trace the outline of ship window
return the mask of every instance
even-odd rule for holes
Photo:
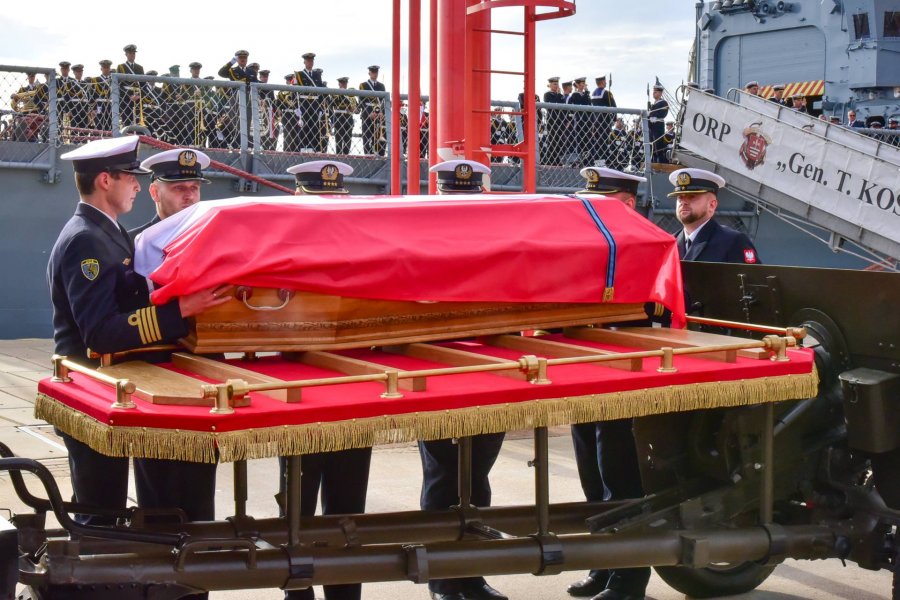
[[[885,13],[884,28],[884,37],[900,37],[900,12],[896,11],[888,11]]]
[[[859,14],[853,15],[855,34],[855,39],[870,38],[869,22],[867,13],[861,13]]]

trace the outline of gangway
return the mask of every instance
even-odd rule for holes
[[[735,91],[729,100],[691,88],[679,118],[681,136],[676,159],[682,164],[719,173],[738,194],[749,197],[777,214],[790,213],[832,233],[829,243],[836,250],[849,241],[877,255],[896,260],[900,258],[900,148],[758,97]]]

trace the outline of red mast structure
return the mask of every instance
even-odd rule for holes
[[[535,29],[538,21],[571,16],[576,11],[575,0],[430,0],[430,78],[429,165],[455,158],[475,160],[489,166],[490,156],[517,156],[523,161],[524,192],[536,192],[536,136],[537,110],[535,104]],[[491,75],[519,76],[523,79],[524,106],[511,114],[522,116],[523,130],[522,142],[492,146],[490,130],[491,106]],[[417,193],[419,187],[418,128],[415,124],[419,116],[421,0],[409,0],[409,128],[408,193]],[[491,41],[493,35],[522,36],[524,55],[521,71],[493,70],[491,63]],[[523,11],[523,27],[521,31],[498,30],[491,27],[491,11],[495,9],[521,7]],[[400,193],[399,108],[400,104],[399,85],[393,86],[394,136],[395,150],[392,154],[392,193]],[[395,0],[393,69],[395,82],[399,84],[400,62],[400,35],[399,0]],[[429,177],[429,193],[435,193],[434,177]]]

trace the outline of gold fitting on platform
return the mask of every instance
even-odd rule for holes
[[[234,414],[234,409],[230,403],[229,392],[230,384],[228,383],[216,385],[216,398],[214,407],[209,412],[212,414]]]
[[[662,353],[660,367],[658,367],[657,371],[662,373],[677,372],[677,368],[674,367],[674,359],[673,348],[669,347],[662,347],[661,349]]]
[[[201,387],[202,399],[215,401],[217,397],[218,390],[216,385],[210,384],[203,384]]]
[[[225,381],[227,388],[230,402],[233,407],[233,401],[243,399],[250,391],[248,382],[238,379],[230,379]]]
[[[100,358],[100,367],[110,367],[113,363],[113,354],[101,354],[99,358]]]
[[[52,381],[60,383],[68,383],[72,381],[69,376],[69,369],[64,363],[67,357],[60,355],[52,355],[53,373]]]
[[[804,339],[807,335],[807,329],[804,327],[787,327],[786,330],[786,336],[788,336],[796,341]]]
[[[518,360],[520,372],[521,371],[526,374],[527,381],[530,381],[537,376],[539,366],[537,356],[533,355],[523,355]]]
[[[786,354],[786,350],[789,344],[788,340],[794,340],[794,338],[784,338],[774,335],[770,335],[763,338],[767,348],[774,353],[769,359],[775,362],[786,362],[790,361]]]
[[[536,377],[530,379],[530,383],[537,385],[548,385],[553,382],[548,377],[548,362],[546,358],[537,358],[538,365]]]
[[[116,381],[116,401],[112,404],[112,408],[121,409],[131,409],[136,408],[136,404],[132,400],[131,395],[135,392],[136,388],[135,384],[126,379],[121,379]]]
[[[248,362],[255,362],[258,358],[256,351],[248,351],[243,353],[242,360]]]
[[[385,392],[381,393],[381,398],[388,399],[395,399],[404,398],[403,394],[399,392],[399,382],[398,371],[386,371]]]

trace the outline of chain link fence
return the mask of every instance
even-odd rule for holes
[[[859,133],[866,135],[876,140],[900,149],[900,127],[890,126],[887,128],[868,128],[864,129],[860,128],[854,129]]]
[[[363,181],[387,186],[389,182],[388,158],[391,154],[391,101],[389,93],[345,88],[329,88],[253,83],[249,88],[251,109],[250,134],[253,151],[253,172],[271,179],[293,180],[291,176],[284,174],[287,168],[301,162],[331,157],[350,164],[354,169],[353,176],[344,181]]]
[[[42,170],[51,170],[55,161],[55,150],[59,143],[59,131],[57,119],[57,81],[54,69],[45,69],[0,65],[0,142],[7,142],[0,145],[0,164]]]
[[[234,151],[245,150],[248,146],[246,123],[250,121],[247,85],[240,82],[222,81],[199,78],[160,77],[128,74],[112,74],[110,85],[112,131],[126,131],[141,132],[176,146]]]
[[[386,92],[255,83],[250,85],[253,142],[255,148],[264,152],[272,152],[382,157],[387,156],[390,125],[390,95]]]

